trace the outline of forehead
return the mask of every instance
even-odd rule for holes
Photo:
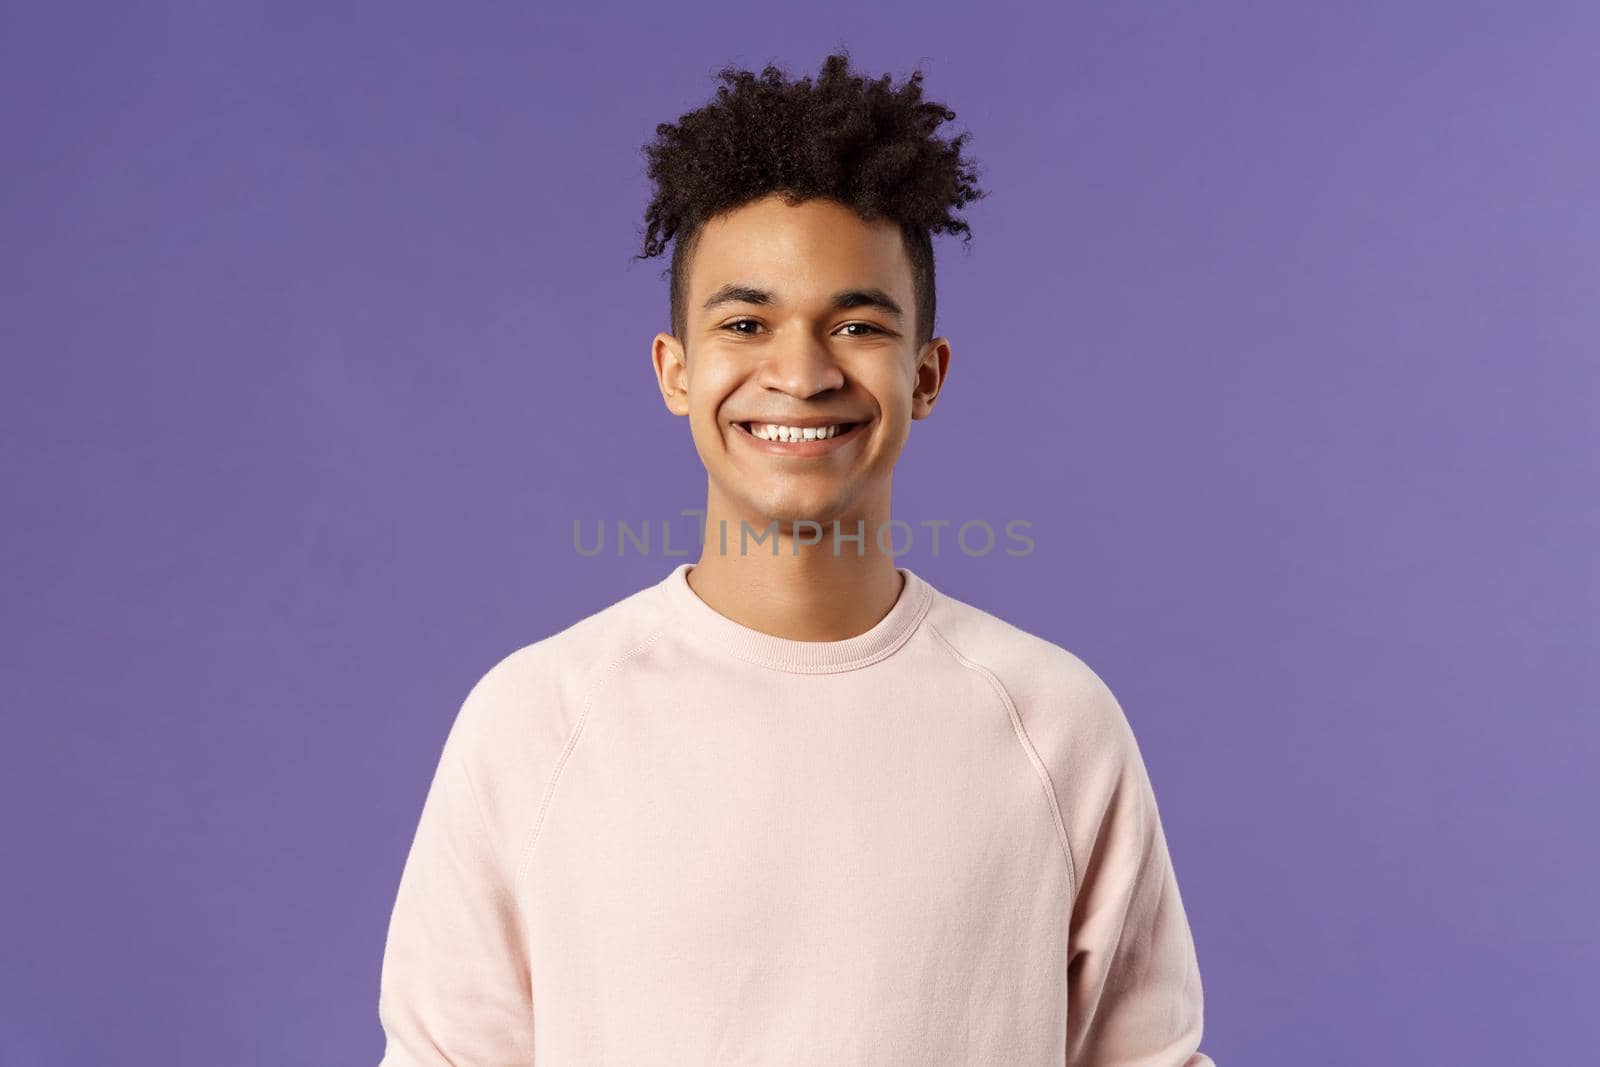
[[[890,219],[863,220],[849,208],[832,200],[814,199],[792,206],[772,195],[711,219],[702,229],[691,260],[688,313],[694,315],[709,294],[728,283],[749,284],[773,292],[780,300],[794,302],[826,299],[839,289],[853,287],[883,288],[909,306],[912,296],[911,267],[899,226]]]

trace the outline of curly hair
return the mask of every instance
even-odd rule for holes
[[[932,233],[958,234],[970,244],[970,226],[952,213],[988,193],[977,187],[978,166],[961,154],[968,132],[944,141],[935,132],[956,114],[946,106],[922,99],[922,72],[916,71],[897,89],[888,74],[873,81],[850,72],[848,51],[828,55],[814,84],[809,76],[790,81],[771,63],[758,75],[727,65],[715,76],[721,83],[712,102],[656,127],[656,140],[643,148],[655,193],[646,210],[643,252],[635,260],[659,256],[669,239],[675,242],[670,264],[670,310],[673,334],[684,337],[687,265],[701,229],[710,218],[776,192],[792,204],[819,197],[838,201],[868,222],[881,217],[899,223],[913,272],[918,347],[932,338],[936,302]]]

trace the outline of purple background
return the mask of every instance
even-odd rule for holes
[[[1075,650],[1111,684],[1133,723],[1155,783],[1206,981],[1208,1050],[1221,1065],[1591,1062],[1597,1042],[1596,785],[1597,430],[1600,246],[1600,15],[1593,4],[1110,4],[1084,8],[804,4],[788,22],[745,6],[319,5],[6,5],[0,23],[4,543],[0,1063],[11,1064],[375,1064],[378,965],[401,866],[444,735],[469,685],[496,660],[662,577],[681,558],[576,554],[571,521],[662,520],[704,503],[704,479],[685,424],[665,413],[649,369],[649,337],[666,326],[665,258],[633,264],[648,189],[639,149],[660,123],[706,101],[722,62],[810,73],[840,43],[867,74],[926,72],[928,95],[956,109],[991,196],[971,207],[972,247],[939,237],[940,322],[955,351],[938,417],[916,425],[896,481],[897,518],[1033,522],[1031,557],[915,551],[902,560],[941,588]]]

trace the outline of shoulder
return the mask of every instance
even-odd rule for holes
[[[1074,893],[1081,873],[1076,858],[1090,855],[1108,812],[1117,808],[1120,796],[1141,802],[1121,809],[1143,823],[1145,806],[1152,803],[1142,757],[1132,727],[1113,691],[1098,672],[1073,651],[971,605],[942,595],[930,617],[936,632],[966,665],[988,675],[1015,720],[1021,743],[1036,757],[1064,838]]]
[[[500,655],[478,674],[459,706],[445,745],[455,748],[476,777],[487,778],[535,774],[540,767],[552,766],[576,728],[595,690],[659,636],[663,626],[653,587],[646,587],[574,622],[559,631]]]
[[[1100,675],[1074,651],[971,604],[941,593],[927,619],[935,634],[966,667],[989,675],[1015,711],[1041,757],[1081,758],[1099,751],[1112,751],[1132,741],[1130,727],[1115,694]]]

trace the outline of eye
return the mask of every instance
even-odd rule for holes
[[[757,320],[745,318],[732,321],[723,325],[720,329],[738,334],[751,335],[757,332],[761,324]],[[850,333],[845,336],[863,337],[872,334],[887,334],[885,330],[873,324],[862,322],[845,323],[840,329],[845,330],[856,328],[864,332]],[[743,329],[746,325],[756,329]]]

